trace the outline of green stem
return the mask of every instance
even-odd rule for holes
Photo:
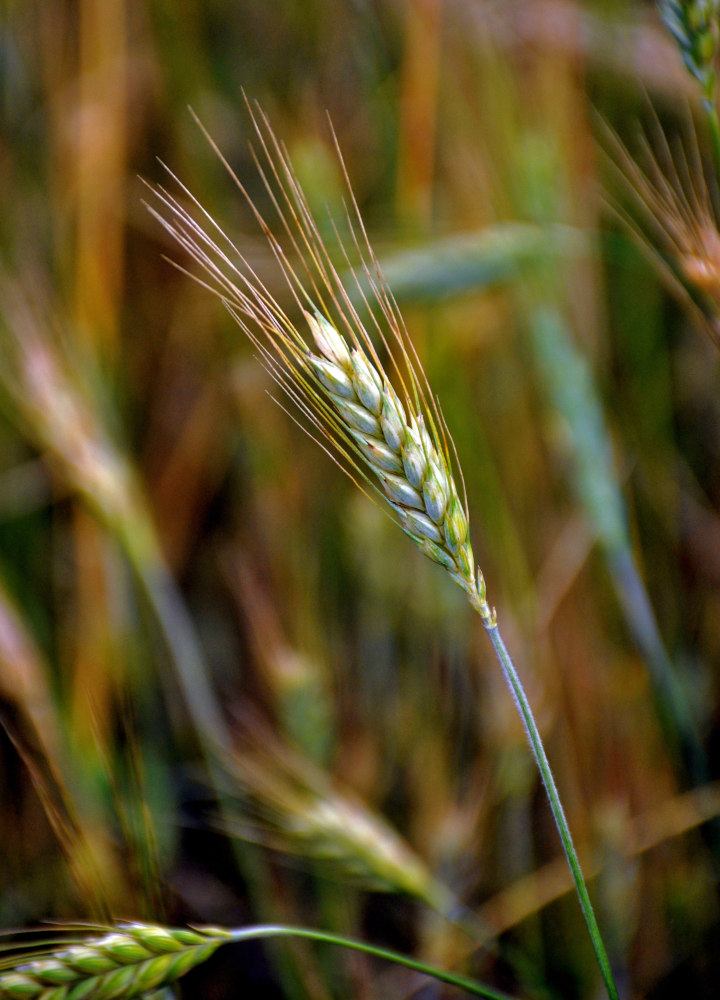
[[[530,705],[519,677],[496,624],[484,624],[522,719],[532,751],[538,766],[573,879],[581,907],[610,1000],[619,1000],[610,965],[568,825],[544,748]]]
[[[292,937],[324,942],[361,952],[403,966],[459,988],[487,1000],[509,1000],[507,995],[490,989],[472,979],[436,968],[396,952],[352,939],[317,930],[281,925],[260,925],[237,929],[231,932],[232,936],[231,940],[237,942],[268,937]]]

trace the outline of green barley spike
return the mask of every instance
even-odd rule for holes
[[[20,964],[10,971],[0,972],[0,1000],[123,1000],[152,994],[167,996],[162,991],[192,968],[209,958],[218,947],[233,938],[229,932],[218,928],[176,929],[141,923],[126,923],[100,936],[89,936],[81,942]]]

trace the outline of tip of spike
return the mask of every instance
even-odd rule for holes
[[[327,360],[338,365],[342,369],[348,373],[352,372],[352,361],[350,351],[344,339],[331,323],[317,310],[312,314],[304,310],[304,314],[308,323],[314,340],[318,349]]]

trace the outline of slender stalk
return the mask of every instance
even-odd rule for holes
[[[442,970],[396,952],[342,936],[311,929],[281,925],[259,925],[230,931],[232,941],[237,942],[267,937],[292,937],[328,943],[361,952],[405,967],[462,989],[471,994],[491,1000],[509,1000],[507,994],[497,992],[470,978]]]
[[[230,930],[223,927],[178,928],[135,922],[95,928],[93,935],[77,938],[64,938],[43,942],[30,954],[0,956],[0,1000],[48,1000],[52,998],[94,998],[98,1000],[112,1000],[159,996],[161,991],[212,956],[221,945],[255,939],[287,937],[319,941],[354,950],[403,966],[489,1000],[512,1000],[507,995],[497,992],[470,978],[435,967],[387,949],[353,939],[312,929],[281,924],[258,925]],[[67,925],[68,932],[83,928]]]
[[[547,793],[553,815],[572,876],[597,959],[610,1000],[619,1000],[610,965],[568,825],[536,722],[522,684],[496,624],[488,624],[483,622],[523,722],[527,736]]]

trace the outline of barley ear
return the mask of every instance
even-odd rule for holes
[[[90,936],[80,942],[19,965],[10,971],[0,973],[0,1000],[126,1000],[156,992],[181,977],[190,969],[206,960],[222,944],[232,939],[230,932],[219,928],[177,929],[142,923],[121,924],[102,936]]]
[[[466,593],[487,626],[494,625],[495,616],[485,600],[484,585],[479,587],[470,540],[467,515],[459,497],[449,460],[444,450],[428,431],[426,416],[419,405],[407,396],[402,402],[375,356],[371,358],[360,341],[350,349],[345,339],[325,316],[305,312],[308,324],[321,358],[306,350],[305,366],[314,374],[316,395],[327,402],[338,418],[333,431],[347,441],[351,449],[377,480],[379,490],[389,504],[403,530],[429,558],[443,566],[452,578]]]

